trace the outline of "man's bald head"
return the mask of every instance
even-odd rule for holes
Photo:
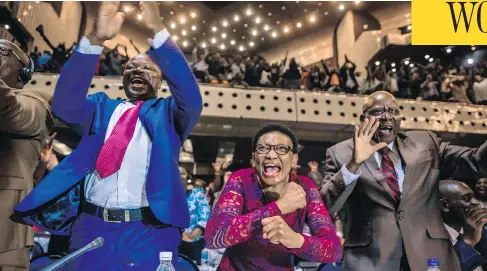
[[[453,180],[444,180],[440,182],[439,186],[440,198],[449,201],[460,198],[462,194],[469,193],[469,192],[473,193],[469,186],[461,182]]]
[[[397,104],[397,100],[395,98],[391,93],[384,91],[377,91],[367,97],[363,105],[363,112],[365,112],[372,107],[375,103],[380,102],[386,103],[393,102]]]
[[[443,213],[445,219],[449,221],[464,221],[468,210],[476,205],[472,200],[473,198],[473,191],[465,184],[461,182],[453,180],[442,180],[439,185],[440,199],[441,209]]]
[[[15,44],[7,40],[0,39],[0,79],[4,81],[9,87],[14,88],[23,88],[24,82],[20,79],[20,75],[23,68],[29,66],[30,60],[28,56]]]

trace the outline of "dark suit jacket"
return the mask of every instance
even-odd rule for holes
[[[480,266],[487,267],[487,231],[484,226],[482,231],[482,235],[481,239],[478,244],[474,247],[470,246],[461,239],[458,240],[454,247],[460,261],[461,269],[463,271],[471,271]]]
[[[110,99],[105,93],[97,93],[86,97],[98,60],[98,55],[88,55],[75,52],[66,64],[58,80],[53,98],[52,113],[70,125],[83,136],[77,148],[40,182],[32,192],[19,204],[15,207],[16,215],[29,224],[34,225],[58,235],[69,235],[71,226],[78,214],[80,201],[84,197],[79,193],[83,178],[95,170],[95,161],[103,144],[109,121],[115,109],[123,101]],[[202,110],[202,99],[197,82],[183,55],[170,37],[163,45],[149,53],[153,61],[161,68],[173,96],[166,98],[155,98],[145,101],[139,113],[139,119],[149,135],[152,142],[152,148],[145,187],[150,209],[160,222],[179,228],[189,227],[189,214],[183,184],[180,178],[178,163],[180,147],[198,121]]]
[[[33,188],[33,173],[39,158],[42,145],[53,125],[53,120],[49,110],[50,94],[42,91],[32,90],[12,90],[0,79],[0,198],[0,253],[33,245],[33,232],[31,227],[13,222],[9,218],[14,208]]]
[[[339,196],[348,197],[346,201],[348,208],[344,248],[344,270],[376,270],[380,271],[399,270],[402,255],[407,255],[409,264],[412,270],[426,270],[428,258],[440,259],[441,270],[460,270],[459,262],[440,213],[438,184],[440,179],[472,179],[487,174],[487,144],[485,143],[478,149],[455,146],[443,141],[430,132],[412,131],[398,135],[395,145],[401,156],[405,173],[402,198],[397,208],[389,187],[379,169],[373,155],[360,167],[361,175],[357,181],[346,187],[339,168],[350,161],[353,150],[353,139],[345,141],[327,149],[324,184],[321,191],[327,202],[343,201]]]

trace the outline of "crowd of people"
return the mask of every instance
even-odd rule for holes
[[[198,264],[207,261],[202,252],[205,248],[216,253],[214,262],[220,270],[293,270],[297,260],[324,263],[342,262],[344,270],[422,270],[441,266],[442,270],[472,271],[487,268],[487,207],[487,141],[477,149],[452,145],[428,131],[401,131],[401,112],[398,102],[385,83],[386,73],[380,65],[369,73],[383,84],[365,99],[359,125],[355,126],[354,137],[328,148],[321,166],[315,161],[309,161],[310,172],[304,176],[298,172],[299,142],[293,130],[281,124],[269,123],[258,129],[252,139],[250,168],[215,161],[215,180],[208,185],[202,180],[195,179],[178,163],[181,144],[189,137],[201,114],[203,103],[197,79],[206,77],[195,74],[160,21],[159,9],[154,2],[139,2],[146,28],[153,33],[152,50],[146,55],[138,55],[128,60],[123,71],[123,88],[128,100],[112,100],[103,91],[86,96],[104,49],[103,42],[114,37],[123,25],[124,17],[118,2],[102,2],[93,31],[80,40],[70,59],[71,64],[63,67],[53,95],[40,90],[23,89],[33,75],[29,57],[11,41],[0,40],[0,152],[4,158],[1,163],[0,193],[3,203],[0,209],[0,270],[29,270],[30,249],[34,245],[32,227],[52,234],[51,246],[70,254],[98,240],[103,240],[103,245],[78,256],[63,267],[68,270],[149,270],[182,265],[177,256],[181,254]],[[59,162],[52,152],[54,117],[62,120],[82,137],[76,150]],[[344,69],[328,70],[327,90],[354,93],[353,64],[348,58]],[[427,93],[434,95],[434,73],[439,67],[439,62],[423,68],[428,73]],[[157,97],[163,74],[167,78],[172,96],[166,99]],[[292,59],[284,84],[297,85],[299,80],[291,75],[300,69]],[[251,71],[260,70],[261,60],[254,56]],[[408,70],[408,75],[420,72]]]
[[[487,67],[484,61],[477,61],[476,65],[465,66],[459,58],[447,63],[438,58],[432,62],[425,65],[403,61],[392,65],[386,60],[376,63],[371,63],[365,68],[366,73],[359,72],[354,62],[345,56],[345,62],[340,68],[335,62],[322,60],[316,64],[304,66],[299,64],[294,58],[288,59],[287,55],[280,63],[270,63],[260,55],[253,55],[247,51],[240,54],[223,54],[195,47],[192,52],[192,56],[189,63],[198,82],[207,83],[256,87],[264,87],[321,91],[340,93],[369,95],[379,90],[386,90],[398,98],[434,101],[454,102],[470,104],[487,104]],[[36,47],[30,55],[34,62],[36,71],[43,72],[58,73],[75,48],[75,44],[68,48],[62,43],[54,47],[44,33],[41,25],[37,29],[52,51],[44,51],[42,55]],[[112,49],[105,49],[101,55],[95,73],[102,76],[114,76],[121,75],[128,60],[127,46],[123,45],[117,45]],[[132,45],[139,54],[140,51],[131,40]],[[125,55],[119,52],[119,48],[124,48]]]

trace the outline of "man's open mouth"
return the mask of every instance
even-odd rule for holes
[[[393,127],[389,125],[381,125],[378,130],[382,133],[387,133],[387,134],[392,132],[393,131]]]
[[[138,76],[132,76],[130,80],[131,85],[136,88],[141,88],[146,86],[147,82],[144,77]]]
[[[276,164],[272,164],[268,163],[270,164],[264,164],[264,176],[269,177],[274,177],[280,174],[281,170],[281,166]]]

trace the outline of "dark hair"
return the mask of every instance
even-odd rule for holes
[[[289,128],[287,126],[275,123],[271,123],[264,126],[259,129],[256,133],[253,138],[252,145],[252,150],[255,151],[258,140],[265,134],[272,132],[278,132],[283,134],[287,136],[291,139],[293,147],[292,149],[293,153],[297,153],[298,149],[298,140],[296,136],[293,131]]]

